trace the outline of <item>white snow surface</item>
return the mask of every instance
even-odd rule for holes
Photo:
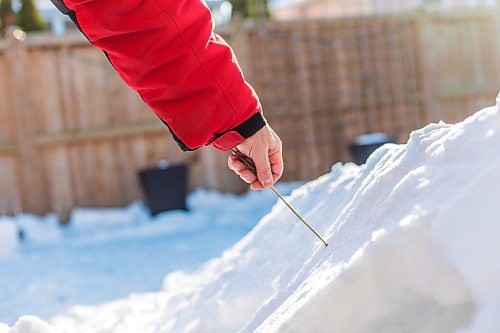
[[[62,237],[61,228],[60,230],[59,220],[56,215],[50,214],[42,218],[36,216],[32,214],[20,214],[13,218],[19,226],[23,233],[25,240],[31,243],[48,244],[60,241]]]
[[[10,256],[17,248],[19,241],[19,233],[17,225],[8,217],[0,217],[0,260]]]
[[[163,291],[131,295],[127,298],[95,306],[78,306],[51,319],[52,330],[47,330],[42,322],[32,322],[29,332],[263,332],[496,332],[500,331],[500,241],[500,114],[496,107],[482,110],[458,125],[433,124],[412,133],[406,145],[387,144],[375,152],[364,166],[335,164],[331,172],[292,192],[290,201],[331,245],[327,249],[280,203],[247,235],[221,256],[206,263],[194,272],[174,272],[165,277]]]
[[[194,270],[205,261],[218,256],[249,232],[272,208],[277,199],[271,191],[250,191],[243,195],[225,194],[199,188],[187,196],[189,211],[170,211],[151,217],[147,208],[138,201],[125,208],[78,208],[72,212],[70,225],[63,227],[57,224],[57,219],[53,214],[42,217],[25,214],[8,217],[0,217],[0,246],[3,254],[0,260],[0,321],[13,325],[20,316],[30,314],[46,320],[74,305],[89,305],[100,304],[123,298],[133,293],[157,291],[161,286],[165,275],[176,270]],[[303,183],[278,183],[279,190],[286,195]]]
[[[61,232],[58,219],[56,215],[50,214],[44,217],[39,217],[32,214],[20,214],[16,216],[0,216],[0,261],[9,257],[18,249],[21,237],[26,241],[35,244],[48,244],[60,241],[61,239]]]

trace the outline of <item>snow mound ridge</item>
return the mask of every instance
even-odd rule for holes
[[[496,332],[500,330],[500,284],[499,236],[500,228],[500,113],[496,107],[483,110],[457,125],[433,124],[412,133],[407,145],[387,145],[376,151],[364,166],[335,164],[331,172],[299,188],[290,197],[291,202],[331,245],[327,249],[280,203],[244,238],[221,256],[192,273],[178,272],[166,276],[162,292],[132,295],[127,299],[93,307],[76,307],[50,321],[58,332],[341,332]]]

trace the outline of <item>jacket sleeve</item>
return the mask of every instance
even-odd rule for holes
[[[202,0],[51,0],[62,12],[70,16],[91,43],[103,50],[112,64],[124,81],[141,95],[144,100],[169,128],[174,138],[184,150],[191,150],[210,144],[221,150],[228,150],[239,144],[265,126],[260,103],[253,89],[246,83],[232,51],[222,38],[213,32],[213,23],[210,11]]]

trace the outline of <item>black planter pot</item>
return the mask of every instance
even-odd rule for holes
[[[359,165],[366,163],[369,156],[377,149],[383,145],[387,143],[395,143],[394,139],[385,133],[377,132],[373,133],[369,133],[361,135],[356,138],[354,143],[349,146],[350,152],[353,159],[353,162]]]
[[[146,200],[152,214],[155,215],[165,211],[181,209],[182,210],[187,210],[186,199],[188,188],[188,167],[184,164],[179,164],[175,165],[170,165],[163,167],[162,166],[143,169],[139,171],[139,177]]]

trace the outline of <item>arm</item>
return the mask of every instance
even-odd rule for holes
[[[245,143],[252,146],[246,151],[259,150],[257,156],[268,154],[262,138],[273,135],[266,126],[258,98],[254,91],[245,81],[231,48],[214,32],[210,11],[201,0],[51,0],[62,12],[70,16],[91,43],[103,50],[112,64],[124,81],[141,95],[144,100],[169,128],[174,138],[183,150],[192,150],[210,144],[223,151]],[[271,165],[261,166],[256,160],[257,168],[270,173]],[[250,148],[259,143],[254,149]]]
[[[170,129],[180,146],[185,150],[192,150],[211,143],[220,150],[227,150],[241,143],[265,125],[257,95],[245,81],[231,49],[213,30],[211,15],[208,8],[199,0],[124,0],[53,0],[56,5],[72,18],[91,43],[104,51],[112,64],[125,82],[140,94],[145,101]]]

